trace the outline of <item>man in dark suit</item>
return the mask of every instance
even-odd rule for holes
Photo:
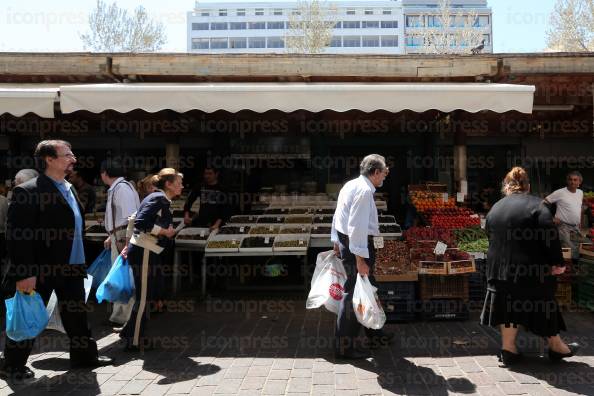
[[[76,159],[68,142],[57,140],[47,140],[39,143],[35,151],[35,155],[43,172],[40,176],[20,185],[14,189],[7,217],[7,244],[10,267],[3,286],[14,293],[14,289],[27,293],[37,291],[47,304],[52,291],[56,292],[62,320],[70,342],[70,363],[73,368],[102,366],[113,364],[113,359],[98,355],[97,346],[87,322],[87,311],[85,302],[84,279],[86,275],[83,241],[84,223],[84,212],[75,190],[64,178],[73,171]],[[15,379],[33,378],[34,374],[26,365],[35,339],[17,342],[6,337],[4,354],[5,360],[0,372],[0,376]]]

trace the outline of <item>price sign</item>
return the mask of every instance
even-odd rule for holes
[[[442,198],[443,198],[443,202],[447,202],[449,198],[449,194],[447,193],[443,193]]]
[[[265,237],[265,244],[269,244],[269,237]]]
[[[201,230],[200,235],[200,237],[204,237],[205,235],[205,230]]]
[[[384,242],[383,237],[379,236],[381,237],[373,237],[374,246],[376,249],[380,249],[384,247]]]
[[[304,243],[304,241],[303,240],[299,240],[299,245],[303,245]]]
[[[447,248],[447,245],[444,243],[440,241],[438,242],[437,242],[434,252],[437,255],[443,255],[445,252]]]
[[[245,227],[240,227],[240,232],[243,233],[245,229]]]
[[[464,202],[465,198],[465,194],[463,192],[459,192],[458,194],[457,192],[457,202],[462,203]]]

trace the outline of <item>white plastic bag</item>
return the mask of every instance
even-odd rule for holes
[[[342,261],[334,254],[334,251],[327,251],[318,254],[316,261],[316,267],[311,282],[311,287],[306,304],[306,309],[311,309],[318,308],[323,305],[331,312],[337,313],[344,294],[344,287],[347,277]]]
[[[132,313],[132,310],[136,300],[134,295],[132,296],[127,304],[117,302],[113,304],[113,311],[109,319],[112,322],[123,325],[129,320]]]
[[[382,328],[386,321],[386,316],[380,304],[376,293],[377,289],[371,284],[368,277],[357,273],[357,278],[353,295],[353,308],[358,321],[364,326],[368,328],[377,330]]]
[[[66,334],[66,332],[62,322],[61,317],[57,303],[58,302],[56,294],[54,290],[48,302],[46,309],[49,319],[46,329],[50,329],[58,331]],[[90,292],[93,280],[93,276],[88,273],[84,280],[85,298],[85,303],[87,302]]]

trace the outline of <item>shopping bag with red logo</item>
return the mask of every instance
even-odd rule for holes
[[[377,289],[370,282],[368,277],[357,273],[357,278],[353,294],[353,307],[358,321],[364,326],[371,329],[381,329],[384,325],[386,321],[386,316],[382,308],[376,293]]]
[[[340,304],[343,297],[344,287],[347,277],[342,261],[335,255],[334,250],[323,252],[318,254],[316,261],[316,267],[311,282],[311,287],[306,304],[306,309],[311,309],[318,308],[324,305],[326,309],[334,313],[338,313]]]

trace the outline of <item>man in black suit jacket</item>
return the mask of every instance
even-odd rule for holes
[[[83,242],[84,222],[84,211],[75,190],[64,178],[73,170],[76,159],[68,142],[57,140],[47,140],[38,143],[35,155],[44,171],[40,176],[18,186],[14,190],[7,218],[7,243],[10,265],[4,286],[8,290],[28,293],[34,290],[40,294],[46,304],[52,292],[56,292],[62,320],[70,341],[70,357],[71,367],[95,367],[113,364],[112,358],[98,356],[97,345],[88,326],[85,300],[84,281],[86,274]],[[33,372],[25,365],[35,339],[17,342],[6,337],[4,356],[6,361],[0,370],[0,376],[16,379],[33,378]]]

